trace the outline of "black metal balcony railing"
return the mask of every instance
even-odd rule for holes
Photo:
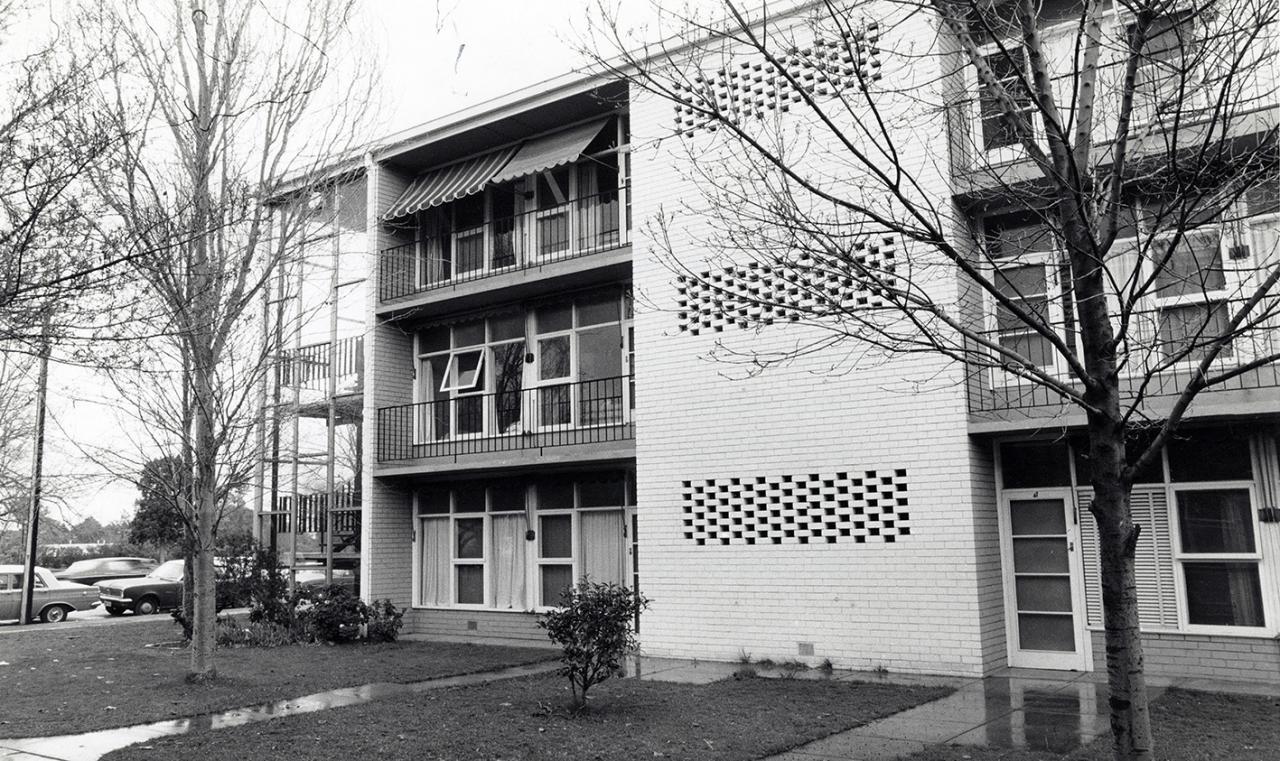
[[[629,375],[610,378],[487,393],[460,395],[450,399],[382,408],[378,410],[377,455],[379,462],[597,443],[634,439]]]
[[[561,205],[491,220],[475,227],[422,236],[413,242],[381,251],[379,271],[379,299],[383,302],[456,284],[527,269],[616,248],[629,241],[630,218],[625,208],[625,190],[614,189],[595,195],[573,200]]]
[[[1163,364],[1171,348],[1181,353],[1184,343],[1174,341],[1160,332],[1158,311],[1136,313],[1130,345],[1153,347],[1148,356],[1134,348],[1129,361],[1138,364],[1124,367],[1120,378],[1122,400],[1133,400],[1139,396],[1153,401],[1175,397],[1182,393],[1194,376],[1201,355],[1193,350],[1187,358],[1168,367]],[[1001,369],[985,368],[970,373],[968,385],[968,408],[971,413],[996,413],[1013,411],[1037,417],[1060,414],[1071,405],[1048,386],[1020,378]],[[1276,351],[1277,339],[1268,329],[1238,336],[1214,361],[1209,371],[1210,376],[1229,373],[1257,358],[1269,356]],[[1247,370],[1201,392],[1201,399],[1217,393],[1280,388],[1280,365],[1269,364]],[[1065,367],[1046,367],[1051,375],[1078,390],[1082,388]]]
[[[324,389],[331,370],[339,380],[338,385],[346,390],[354,379],[357,390],[362,387],[363,375],[363,336],[356,336],[338,340],[332,345],[328,342],[313,344],[283,351],[278,364],[278,381],[281,386],[296,386],[306,389]]]

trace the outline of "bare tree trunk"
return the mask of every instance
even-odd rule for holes
[[[216,570],[214,564],[214,530],[217,507],[217,489],[215,455],[216,451],[209,411],[214,403],[209,376],[211,365],[205,352],[199,352],[192,375],[195,406],[194,430],[195,506],[195,573],[190,681],[206,681],[216,676],[214,665],[216,610]],[[198,333],[197,343],[207,334]]]

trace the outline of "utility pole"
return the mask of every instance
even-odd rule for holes
[[[42,331],[34,434],[32,482],[28,513],[21,609],[21,625],[34,623],[32,616],[35,560],[37,552],[40,502],[42,491],[42,470],[48,377],[48,366],[50,350],[48,318],[46,318]]]

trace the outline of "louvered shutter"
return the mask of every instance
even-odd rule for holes
[[[1140,622],[1144,629],[1169,629],[1178,627],[1177,597],[1171,534],[1171,517],[1165,488],[1161,487],[1135,487],[1131,496],[1131,509],[1135,523],[1142,527],[1135,555],[1135,570]],[[1092,499],[1092,489],[1080,488],[1077,492],[1078,503],[1081,507],[1081,547],[1084,570],[1087,619],[1090,626],[1103,626],[1099,549],[1096,524],[1086,509]]]

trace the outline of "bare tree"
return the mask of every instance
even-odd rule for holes
[[[887,0],[876,5],[815,2],[776,18],[753,16],[725,1],[728,22],[707,23],[663,8],[662,17],[680,19],[666,43],[634,47],[609,10],[600,11],[592,31],[597,64],[632,82],[634,100],[661,99],[676,117],[670,133],[638,136],[684,156],[688,176],[702,192],[652,223],[661,258],[674,274],[675,297],[652,297],[659,307],[696,312],[692,296],[702,296],[718,321],[753,332],[720,337],[712,354],[756,372],[816,351],[837,357],[832,369],[923,353],[943,358],[979,394],[1014,386],[1086,417],[1094,516],[1098,533],[1115,758],[1151,759],[1152,749],[1133,564],[1140,531],[1129,510],[1133,477],[1158,458],[1198,396],[1267,368],[1280,358],[1274,337],[1279,267],[1274,228],[1247,239],[1248,221],[1277,209],[1276,5],[1266,0],[1119,0],[1115,3],[960,0]],[[751,336],[778,322],[803,326],[788,351],[754,351]],[[982,229],[983,212],[998,208],[1017,224]],[[898,254],[883,256],[884,240],[894,240]]]
[[[105,211],[97,230],[113,251],[127,258],[140,289],[149,340],[146,355],[132,368],[169,380],[151,390],[148,415],[154,436],[173,436],[172,448],[190,468],[191,487],[184,514],[192,529],[195,580],[190,679],[203,680],[214,677],[214,533],[221,498],[229,484],[241,484],[256,453],[248,443],[256,384],[272,351],[254,317],[270,272],[289,256],[307,225],[307,191],[319,181],[323,163],[348,154],[368,99],[370,80],[353,60],[344,80],[335,80],[349,37],[353,0],[328,0],[308,3],[260,0],[176,0],[161,11],[151,3],[124,2],[86,12],[82,25],[110,42],[112,84],[87,103],[81,119],[105,120],[128,137],[94,173],[94,185]]]

